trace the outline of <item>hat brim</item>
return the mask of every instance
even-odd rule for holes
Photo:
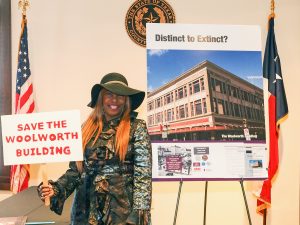
[[[91,101],[88,105],[89,107],[94,108],[97,102],[98,96],[99,96],[99,92],[104,88],[113,93],[119,95],[129,96],[131,100],[131,109],[134,110],[138,108],[141,104],[143,101],[145,96],[145,92],[135,89],[129,87],[121,84],[119,83],[112,83],[108,84],[96,84],[92,87],[91,94]]]

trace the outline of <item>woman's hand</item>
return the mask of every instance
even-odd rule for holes
[[[40,184],[38,188],[38,192],[39,196],[42,201],[45,201],[45,198],[49,197],[50,199],[53,195],[54,197],[54,190],[52,185],[51,184],[43,185],[45,184]]]

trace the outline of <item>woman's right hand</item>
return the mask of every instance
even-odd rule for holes
[[[39,196],[42,201],[45,201],[45,198],[49,197],[50,199],[53,195],[54,197],[54,191],[53,187],[50,183],[45,185],[42,182],[38,187],[38,194]]]

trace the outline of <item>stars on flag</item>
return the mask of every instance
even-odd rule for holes
[[[276,83],[277,80],[282,80],[282,77],[278,74],[276,72],[275,81],[274,79],[273,83]]]
[[[24,41],[22,40],[21,42],[19,54],[19,60],[17,72],[17,90],[21,91],[21,86],[26,82],[29,77],[31,73],[30,71],[28,58],[26,41]]]

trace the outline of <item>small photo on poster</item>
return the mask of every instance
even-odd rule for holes
[[[262,160],[249,160],[249,163],[250,167],[255,168],[262,168],[263,167],[263,163]]]
[[[181,146],[173,145],[170,146],[161,144],[163,145],[158,145],[157,150],[157,155],[158,175],[161,176],[174,176],[189,175],[191,174],[192,158],[191,149],[185,148]]]

